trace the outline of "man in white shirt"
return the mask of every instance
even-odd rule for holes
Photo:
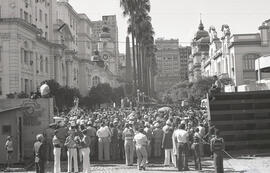
[[[180,124],[178,129],[174,132],[174,139],[173,139],[175,143],[176,144],[178,157],[177,162],[177,166],[179,171],[187,171],[189,170],[188,165],[188,156],[187,158],[188,151],[188,147],[189,137],[188,133],[185,129],[185,124]]]
[[[142,127],[140,130],[139,128],[139,133],[138,133],[134,136],[134,140],[136,148],[137,159],[138,167],[139,170],[145,170],[147,157],[147,151],[146,147],[147,149],[148,140],[146,136],[146,135],[143,134],[144,130]]]
[[[104,121],[101,125],[101,126],[97,132],[97,135],[99,139],[98,138],[99,143],[98,148],[98,156],[100,161],[105,161],[103,160],[107,161],[110,160],[110,141],[111,133],[107,125],[106,127]]]

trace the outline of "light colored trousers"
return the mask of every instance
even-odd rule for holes
[[[145,167],[146,165],[147,155],[147,151],[146,147],[142,146],[136,146],[137,160],[138,167],[139,169],[141,165],[142,166]]]
[[[109,138],[99,138],[98,149],[99,153],[98,154],[99,161],[109,161],[110,159],[110,142]]]
[[[89,147],[85,148],[82,148],[81,151],[83,159],[83,173],[90,173],[90,158],[89,160],[90,151]]]
[[[68,148],[67,154],[68,158],[68,172],[72,172],[72,158],[74,162],[74,172],[78,172],[78,166],[77,149],[75,148]]]
[[[126,165],[132,165],[133,163],[134,146],[133,140],[125,140],[124,146],[125,150]]]
[[[165,154],[164,165],[170,165],[170,157],[171,159],[173,164],[176,165],[176,158],[173,152],[173,149],[165,149]]]
[[[60,173],[61,171],[61,163],[60,159],[61,155],[61,148],[57,148],[55,146],[53,151],[54,157],[54,173]]]

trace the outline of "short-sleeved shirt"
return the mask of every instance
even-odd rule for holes
[[[132,130],[133,129],[125,128],[123,132],[123,138],[126,140],[133,140],[134,136],[134,131]]]
[[[179,129],[174,132],[175,134],[174,135],[177,140],[178,143],[187,143],[188,142],[188,138],[189,136],[187,131],[180,129]]]
[[[148,141],[147,137],[145,137],[147,136],[141,133],[139,133],[135,135],[134,138],[135,143],[136,141],[136,146],[141,147],[142,146],[146,146]]]

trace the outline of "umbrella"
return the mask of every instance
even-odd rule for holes
[[[159,109],[158,108],[158,112],[162,112],[169,111],[172,109],[169,107],[163,107]]]

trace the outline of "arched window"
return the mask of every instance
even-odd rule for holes
[[[260,57],[260,55],[255,53],[249,53],[251,54],[247,54],[243,56],[243,70],[255,70],[255,60]]]
[[[93,86],[98,86],[96,85],[100,84],[100,78],[98,76],[94,76],[92,80]]]
[[[43,61],[43,57],[41,56],[40,56],[40,71],[43,72],[43,67],[44,69],[43,63],[44,65]]]

